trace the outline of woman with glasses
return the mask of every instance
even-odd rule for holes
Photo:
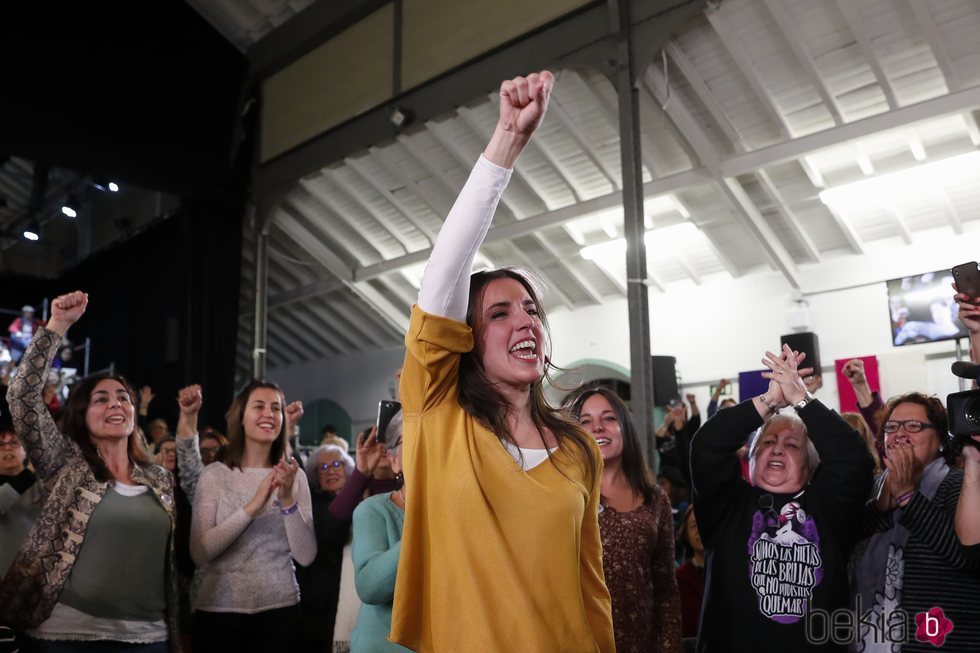
[[[797,368],[803,357],[785,346],[779,355],[767,351],[763,362],[770,370],[762,375],[771,380],[766,393],[717,413],[696,432],[691,445],[691,467],[697,528],[705,549],[705,585],[697,648],[698,652],[753,653],[760,651],[846,651],[840,642],[820,641],[825,631],[811,633],[809,615],[817,608],[828,613],[849,607],[847,562],[857,540],[855,528],[872,482],[871,459],[861,438],[842,418],[808,393],[802,378],[808,370]],[[743,481],[737,452],[755,431],[748,453],[750,484]],[[779,412],[792,405],[796,412]]]
[[[296,569],[301,592],[302,651],[322,653],[331,651],[337,610],[344,547],[350,537],[351,521],[336,518],[329,509],[331,504],[344,489],[355,465],[353,459],[337,444],[322,445],[309,454],[305,468],[311,490],[314,529],[317,541],[317,554],[311,566]]]
[[[54,299],[50,321],[34,335],[7,393],[15,430],[47,491],[41,513],[0,585],[0,622],[24,630],[30,639],[27,651],[127,651],[153,653],[178,650],[176,573],[173,564],[175,513],[171,473],[149,461],[137,429],[133,389],[118,375],[92,375],[77,385],[67,403],[63,431],[59,431],[41,397],[45,378],[66,332],[85,312],[89,296],[78,291]]]
[[[866,506],[861,533],[868,538],[859,549],[861,552],[854,570],[854,595],[860,598],[862,610],[901,614],[908,617],[901,627],[894,629],[894,639],[904,638],[903,651],[930,651],[941,645],[943,651],[975,651],[980,640],[980,619],[975,616],[980,603],[979,567],[965,557],[953,525],[964,472],[950,467],[955,455],[945,446],[948,434],[947,413],[940,399],[913,392],[889,400],[881,419],[880,435],[884,442],[884,472],[876,479],[873,498]],[[866,627],[862,633],[864,648],[858,650],[870,650],[877,633]],[[927,620],[939,629],[925,634],[922,624]],[[935,635],[931,639],[919,639],[918,635]]]
[[[351,639],[351,653],[380,653],[409,650],[387,639],[390,631],[393,604],[407,497],[404,486],[390,493],[375,495],[363,501],[354,512],[352,553],[355,570],[355,584],[362,603]],[[385,452],[396,475],[402,476],[402,414],[398,413],[391,421],[386,432],[385,442],[391,443]]]

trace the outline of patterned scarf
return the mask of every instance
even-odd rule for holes
[[[887,615],[901,606],[904,570],[904,550],[910,532],[899,523],[904,508],[898,507],[892,513],[892,527],[870,537],[863,553],[855,566],[852,586],[856,597],[860,597],[862,611],[872,609],[876,615]],[[940,484],[949,472],[949,468],[944,459],[940,457],[926,466],[918,483],[917,491],[927,499],[932,500]],[[896,653],[902,649],[900,644],[892,644],[881,632],[862,625],[861,641],[852,649],[860,653]],[[884,470],[876,479],[874,497],[880,496],[888,471]]]

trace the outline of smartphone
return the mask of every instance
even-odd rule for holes
[[[402,407],[401,402],[390,400],[380,400],[378,408],[377,427],[377,442],[385,445],[385,437],[387,428],[392,419],[398,414]]]
[[[953,267],[951,270],[956,286],[958,292],[967,294],[970,301],[976,303],[978,298],[980,298],[980,269],[976,260]]]
[[[667,405],[669,409],[675,409],[681,406],[683,404],[679,398],[671,398]]]

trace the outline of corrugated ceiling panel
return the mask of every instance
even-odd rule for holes
[[[759,99],[752,93],[738,68],[709,23],[703,17],[699,17],[682,33],[677,35],[674,40],[685,53],[700,75],[723,111],[750,149],[759,148],[776,142],[779,137],[778,127],[768,120],[766,112]]]
[[[943,46],[953,65],[957,75],[963,86],[972,86],[980,83],[980,4],[975,0],[931,0],[928,4],[930,12],[936,24]]]

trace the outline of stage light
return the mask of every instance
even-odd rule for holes
[[[93,187],[103,192],[119,192],[119,187],[116,183],[103,178],[96,178],[91,181]]]
[[[70,196],[65,202],[60,211],[66,216],[70,218],[76,218],[79,210],[79,203],[75,198]]]
[[[30,241],[38,241],[40,236],[40,225],[36,222],[30,222],[25,228],[23,232],[24,238]]]

